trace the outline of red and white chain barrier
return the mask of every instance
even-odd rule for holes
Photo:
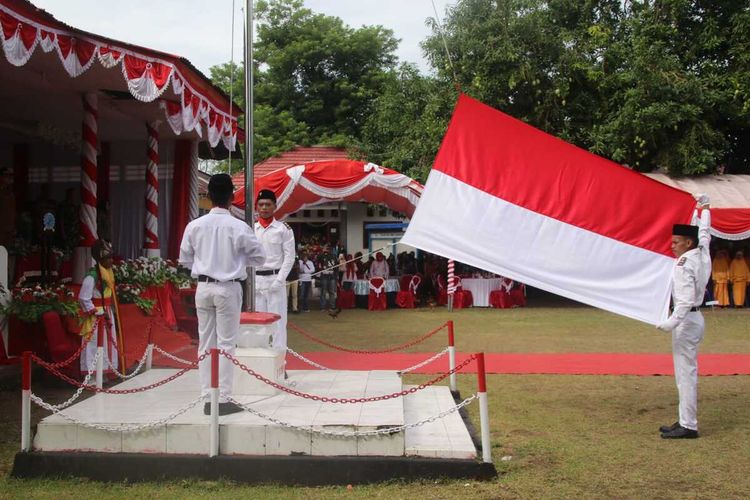
[[[147,257],[156,257],[160,256],[160,250],[158,232],[158,219],[159,215],[158,202],[159,181],[158,178],[158,166],[159,162],[158,141],[159,137],[156,123],[147,123],[147,154],[146,177],[145,202],[144,229],[144,255]]]
[[[406,349],[422,342],[433,336],[440,331],[448,326],[452,322],[447,322],[442,325],[419,337],[399,345],[377,350],[363,350],[350,348],[331,343],[314,336],[297,325],[289,322],[288,326],[313,342],[326,346],[335,350],[356,354],[380,354],[389,353]]]
[[[375,430],[361,431],[332,431],[321,428],[311,427],[308,425],[296,425],[272,417],[254,409],[249,405],[240,402],[230,397],[226,398],[231,402],[241,407],[246,411],[258,417],[285,428],[307,433],[308,432],[330,437],[341,438],[352,438],[361,437],[368,438],[386,436],[395,434],[436,421],[460,410],[476,399],[477,395],[473,394],[458,404],[447,409],[437,414],[419,421],[398,426],[379,428]]]
[[[375,396],[354,398],[322,396],[301,392],[271,380],[256,372],[242,363],[236,358],[223,350],[219,352],[241,370],[254,377],[258,380],[283,392],[302,398],[325,403],[340,404],[357,404],[388,400],[406,396],[415,393],[439,382],[445,379],[452,373],[459,371],[472,362],[477,359],[477,355],[471,355],[453,369],[448,372],[442,373],[425,383],[397,392],[389,394]]]

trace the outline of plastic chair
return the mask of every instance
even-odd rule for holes
[[[374,277],[369,279],[368,310],[385,310],[387,306],[385,287],[385,279],[381,277]]]
[[[414,308],[418,288],[421,283],[422,279],[419,275],[413,275],[410,279],[408,285],[398,292],[396,299],[396,304],[401,308]]]
[[[462,282],[461,278],[456,276],[454,280],[456,288],[454,292],[453,308],[456,309],[468,308],[473,306],[473,296],[472,291],[464,290],[462,286]]]

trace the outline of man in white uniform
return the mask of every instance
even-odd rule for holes
[[[246,267],[262,265],[265,261],[265,253],[251,228],[244,222],[232,216],[228,210],[233,197],[233,188],[231,177],[226,174],[216,174],[209,179],[208,191],[213,207],[209,213],[190,222],[185,229],[180,248],[179,263],[191,270],[191,274],[198,282],[195,299],[198,319],[199,341],[199,355],[215,347],[234,355],[239,326],[242,298],[241,281],[247,278]],[[234,365],[225,357],[221,356],[219,365],[219,415],[241,412],[242,408],[228,401],[227,397],[231,395]],[[207,396],[210,390],[211,372],[210,358],[206,357],[199,366],[202,395]],[[204,414],[210,414],[210,403],[204,403]]]
[[[657,327],[664,332],[672,332],[672,344],[675,378],[679,399],[679,420],[672,425],[660,427],[661,438],[698,438],[697,408],[697,387],[698,379],[697,356],[698,346],[704,335],[704,319],[699,309],[703,302],[705,290],[711,274],[711,262],[709,250],[710,236],[710,222],[709,201],[706,195],[697,196],[698,206],[702,211],[698,226],[677,224],[673,227],[672,250],[677,258],[673,272],[673,310],[669,318]],[[697,209],[693,217],[693,223],[698,221]]]
[[[287,351],[287,303],[286,278],[295,262],[295,243],[293,231],[286,223],[274,219],[274,213],[276,209],[276,197],[272,190],[261,190],[258,194],[256,204],[258,219],[254,227],[256,236],[263,246],[266,256],[266,263],[261,267],[256,269],[255,292],[255,301],[256,311],[276,313],[281,316],[273,337],[273,348]]]

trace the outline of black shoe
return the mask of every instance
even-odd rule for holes
[[[699,437],[698,431],[690,429],[685,428],[679,425],[677,428],[671,431],[661,434],[661,437],[665,439],[693,439]]]
[[[231,402],[227,402],[223,403],[219,403],[219,415],[222,416],[240,412],[244,410],[243,408]],[[210,415],[211,411],[211,407],[210,403],[204,403],[204,415]]]
[[[664,425],[660,426],[659,431],[662,433],[667,433],[672,431],[676,429],[680,426],[679,422],[676,422],[671,425],[667,426],[668,425]]]

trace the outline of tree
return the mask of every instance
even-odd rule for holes
[[[404,64],[391,74],[388,83],[383,92],[375,101],[372,112],[364,127],[360,144],[360,155],[368,160],[399,171],[424,182],[431,167],[450,118],[453,105],[457,95],[450,82],[432,77],[421,75],[415,66]]]
[[[380,26],[366,26],[356,29],[349,28],[338,18],[315,13],[303,7],[303,0],[273,0],[257,2],[258,24],[258,40],[256,44],[256,61],[260,69],[256,89],[257,103],[270,106],[276,112],[288,111],[296,121],[308,124],[312,142],[326,137],[343,136],[357,138],[375,99],[382,91],[387,79],[387,72],[396,62],[395,50],[398,44],[391,31]]]
[[[466,92],[495,107],[559,137],[642,171],[663,168],[676,175],[693,175],[713,171],[721,162],[732,161],[729,171],[748,171],[748,91],[749,14],[744,3],[730,0],[659,0],[635,2],[616,0],[464,0],[448,11],[444,28],[457,79]],[[434,67],[442,78],[454,77],[439,34],[436,30],[422,45]]]

